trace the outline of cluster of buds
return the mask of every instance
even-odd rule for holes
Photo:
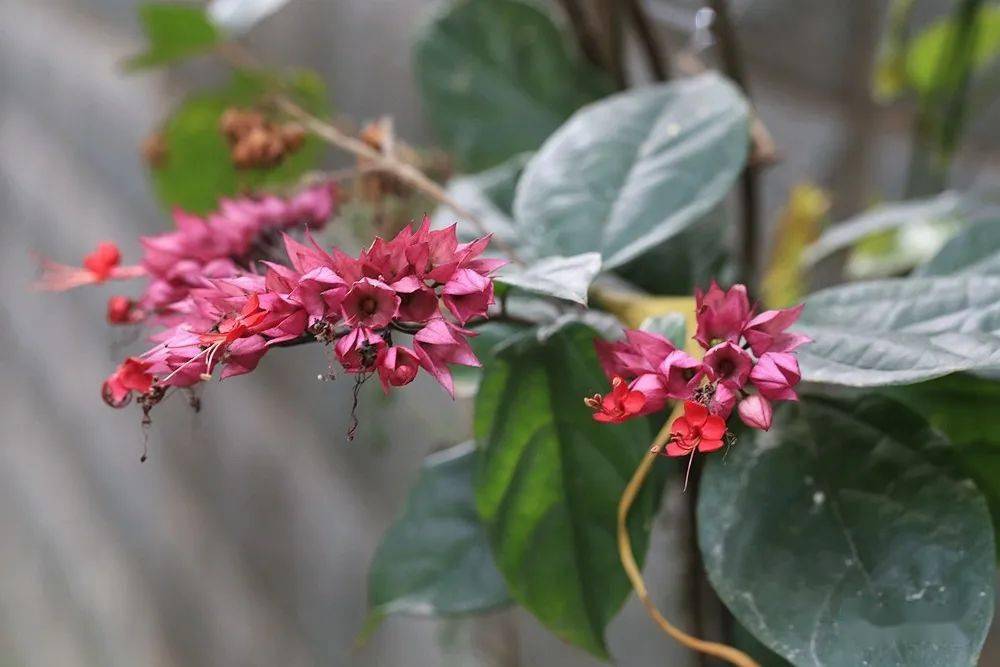
[[[147,319],[153,325],[169,326],[183,319],[192,307],[189,297],[192,289],[205,286],[206,280],[238,277],[251,269],[255,259],[268,254],[282,232],[297,229],[319,230],[324,226],[333,214],[337,201],[337,191],[329,184],[321,184],[306,189],[288,198],[267,195],[253,198],[222,199],[217,211],[202,217],[176,209],[173,214],[176,228],[169,232],[140,238],[144,255],[139,265],[121,266],[121,253],[114,243],[104,242],[77,267],[42,260],[43,274],[36,287],[46,290],[61,291],[89,284],[98,284],[110,280],[144,278],[148,280],[142,294],[136,299],[119,295],[110,297],[107,308],[108,322],[114,324],[133,324]]]
[[[239,169],[259,169],[276,167],[289,155],[297,151],[302,145],[305,139],[305,130],[296,123],[274,124],[259,112],[251,109],[229,108],[220,117],[219,126],[230,147],[232,163]]]
[[[697,329],[694,339],[705,350],[703,358],[699,360],[677,348],[668,340],[654,333],[632,330],[626,332],[624,342],[595,341],[598,357],[613,386],[609,393],[585,399],[598,421],[616,423],[662,410],[670,400],[686,401],[684,413],[671,424],[671,438],[663,453],[669,456],[683,456],[697,452],[707,453],[722,448],[727,432],[726,422],[735,408],[742,421],[751,428],[766,430],[770,428],[774,401],[797,400],[795,385],[800,381],[800,370],[793,350],[810,341],[807,336],[786,331],[798,318],[803,306],[756,313],[750,303],[744,285],[736,285],[724,292],[714,281],[707,293],[696,289],[696,311]]]

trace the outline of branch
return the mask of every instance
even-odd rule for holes
[[[361,140],[343,132],[330,123],[312,114],[292,100],[284,87],[277,82],[275,102],[279,109],[302,124],[311,133],[331,145],[371,163],[364,169],[388,173],[439,203],[452,209],[458,216],[467,220],[483,236],[491,233],[480,219],[454,199],[438,184],[414,166],[391,155],[376,150]],[[217,47],[216,54],[236,69],[262,70],[254,56],[237,44],[231,42]],[[516,264],[525,264],[513,247],[504,240],[494,236],[492,242]]]
[[[647,62],[655,80],[660,82],[665,81],[669,78],[669,63],[666,55],[657,37],[655,30],[641,4],[641,0],[627,0],[628,10],[640,43],[645,53]]]
[[[597,37],[591,29],[585,13],[576,0],[559,0],[559,3],[563,8],[570,21],[577,42],[583,55],[594,65],[599,68],[606,69]]]
[[[412,165],[381,153],[362,141],[342,132],[332,125],[313,115],[284,95],[279,95],[275,101],[281,110],[302,124],[305,128],[324,141],[371,163],[370,169],[388,173],[440,203],[448,207],[475,227],[480,234],[487,235],[491,233],[479,218],[449,195],[441,186]],[[515,263],[524,264],[513,247],[495,235],[492,242]]]
[[[606,58],[606,68],[613,78],[618,89],[623,90],[627,87],[628,83],[624,62],[624,39],[621,8],[617,0],[601,0],[596,3],[595,10],[599,24],[603,26],[603,48]]]
[[[635,592],[648,614],[664,632],[689,649],[724,660],[739,667],[760,667],[758,663],[744,653],[733,647],[723,644],[699,639],[684,632],[669,622],[660,612],[650,597],[640,570],[636,562],[631,545],[627,524],[628,513],[647,476],[662,450],[670,440],[670,426],[676,417],[682,413],[683,403],[678,402],[666,423],[654,440],[650,450],[643,458],[625,489],[619,502],[617,518],[617,539],[620,559]]]
[[[757,276],[756,254],[759,230],[758,183],[756,166],[748,160],[741,179],[742,207],[743,211],[742,240],[742,265],[743,281],[754,289]],[[734,28],[729,12],[728,2],[724,0],[710,0],[710,6],[715,12],[715,18],[710,27],[718,43],[724,71],[743,91],[746,97],[750,99],[750,90],[744,71]]]

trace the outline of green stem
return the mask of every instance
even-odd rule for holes
[[[926,196],[945,189],[951,159],[960,141],[967,114],[968,90],[974,64],[975,47],[978,39],[979,16],[983,0],[961,0],[954,12],[952,20],[954,27],[942,48],[929,89],[921,98],[914,127],[913,147],[906,188],[906,197]]]

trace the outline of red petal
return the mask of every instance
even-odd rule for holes
[[[646,402],[646,395],[640,391],[629,391],[623,402],[624,411],[630,414],[638,413],[644,406]]]
[[[692,426],[700,426],[704,424],[709,415],[707,408],[701,404],[691,401],[685,402],[684,415],[688,423]]]
[[[678,434],[683,438],[687,437],[691,430],[691,426],[685,417],[678,417],[671,426],[671,433]]]
[[[722,438],[726,431],[726,423],[722,418],[716,415],[709,415],[701,429],[703,438],[710,440],[717,440]]]
[[[675,457],[681,457],[690,454],[690,448],[685,449],[682,442],[672,441],[667,446],[665,451],[668,456]]]
[[[715,451],[719,449],[723,446],[723,441],[720,439],[702,439],[699,445],[699,451],[703,453],[707,453]]]

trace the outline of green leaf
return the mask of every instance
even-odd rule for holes
[[[913,383],[959,371],[995,368],[1000,362],[1000,277],[938,277],[875,281],[845,285],[817,292],[809,297],[797,328],[815,340],[798,351],[803,378],[810,381],[852,386],[872,386]]]
[[[531,153],[521,153],[497,166],[473,175],[453,177],[447,184],[446,190],[448,195],[476,217],[483,225],[487,231],[509,245],[519,247],[522,242],[515,228],[511,212],[516,184]],[[431,224],[436,228],[443,228],[458,221],[460,234],[464,239],[479,236],[483,233],[466,221],[461,220],[449,207],[441,206],[434,213]]]
[[[640,330],[660,335],[668,339],[679,349],[685,349],[687,341],[686,330],[686,318],[684,314],[679,312],[671,312],[665,314],[648,317],[640,326]]]
[[[912,41],[906,56],[906,72],[909,83],[919,94],[925,95],[933,91],[938,74],[939,64],[942,56],[951,41],[955,38],[957,27],[954,19],[950,18],[937,21],[925,30]],[[974,69],[981,69],[1000,54],[1000,6],[984,3],[978,12],[974,33],[976,42],[972,52],[972,64]]]
[[[611,88],[605,76],[578,56],[551,18],[534,4],[518,0],[458,0],[447,4],[421,29],[415,44],[415,73],[426,116],[441,139],[467,171],[477,171],[494,165],[520,152],[534,149],[579,107],[610,92]]]
[[[926,276],[949,275],[989,275],[1000,276],[1000,217],[981,221],[969,226],[953,238],[930,260],[916,271],[917,275]]]
[[[972,445],[981,442],[995,442],[1000,447],[1000,412],[995,409],[1000,403],[1000,382],[963,373],[950,375],[929,381],[902,387],[886,387],[881,392],[903,403],[922,415],[936,428],[944,432],[956,446]]]
[[[975,665],[993,614],[995,576],[993,533],[984,499],[974,485],[947,466],[949,444],[915,414],[886,398],[872,398],[850,405],[810,399],[778,409],[771,433],[745,432],[727,458],[712,457],[702,476],[698,507],[699,542],[710,581],[737,619],[767,646],[799,667],[830,665]]]
[[[224,89],[190,96],[168,119],[162,130],[168,148],[166,164],[151,171],[158,196],[166,207],[178,206],[192,212],[203,213],[216,208],[218,197],[234,195],[241,191],[291,183],[316,166],[322,149],[319,141],[309,136],[302,147],[276,168],[261,170],[237,170],[232,164],[229,148],[219,129],[219,119],[224,110],[231,106],[252,106],[269,90],[268,80],[260,76],[241,73]],[[288,76],[285,82],[297,101],[314,113],[323,114],[327,111],[324,86],[319,76],[307,71],[300,71]]]
[[[139,11],[140,22],[149,42],[148,48],[145,52],[126,61],[126,68],[133,70],[165,65],[180,59],[206,51],[220,41],[220,34],[201,7],[189,4],[159,3],[149,3],[140,6]]]
[[[225,30],[232,33],[245,33],[261,20],[281,9],[290,0],[211,0],[207,10],[210,17],[215,24]]]
[[[469,442],[432,455],[425,460],[418,480],[411,491],[404,510],[385,535],[375,554],[369,573],[369,596],[372,618],[378,618],[392,613],[443,616],[485,611],[510,602],[506,587],[494,563],[485,530],[476,513],[473,490],[476,451],[473,443]]]
[[[502,350],[495,361],[487,365],[476,403],[475,437],[482,450],[476,482],[477,507],[487,526],[497,563],[513,597],[559,637],[598,656],[608,657],[603,629],[620,608],[631,587],[619,562],[616,544],[616,508],[620,495],[652,439],[645,419],[618,425],[601,425],[593,420],[581,399],[607,387],[593,348],[594,330],[576,321],[523,337]],[[638,559],[646,553],[650,528],[662,487],[664,467],[658,465],[631,512],[629,530]]]
[[[601,256],[597,253],[584,253],[570,257],[546,257],[525,267],[508,265],[502,273],[496,277],[496,281],[531,293],[575,302],[587,306],[587,294],[591,283],[601,269]]]
[[[909,386],[884,388],[881,392],[903,403],[926,418],[930,424],[944,433],[955,446],[955,460],[962,470],[974,480],[988,501],[995,527],[1000,526],[1000,412],[996,408],[1000,403],[1000,382],[965,374],[956,374]]]
[[[808,267],[839,251],[848,249],[870,237],[899,229],[906,226],[951,221],[973,214],[974,206],[959,193],[948,191],[930,198],[889,203],[875,207],[850,219],[829,227],[818,240],[806,249],[802,258],[803,264]]]
[[[730,211],[721,203],[683,231],[616,269],[616,273],[634,285],[653,294],[691,294],[695,286],[704,286],[714,279],[723,283],[732,282],[734,278],[732,271],[736,268],[732,261],[726,232],[735,224]]]
[[[515,221],[537,256],[601,251],[606,269],[617,267],[672,238],[699,220],[723,199],[743,167],[748,147],[748,107],[736,88],[716,74],[708,74],[618,94],[582,109],[545,142],[529,163],[518,184],[514,205]]]
[[[476,336],[469,338],[469,342],[475,355],[482,365],[486,365],[495,357],[496,351],[502,344],[524,333],[529,328],[522,324],[500,321],[488,321],[474,328]],[[455,383],[456,397],[470,397],[474,396],[482,375],[482,368],[469,366],[453,365],[451,370]]]

